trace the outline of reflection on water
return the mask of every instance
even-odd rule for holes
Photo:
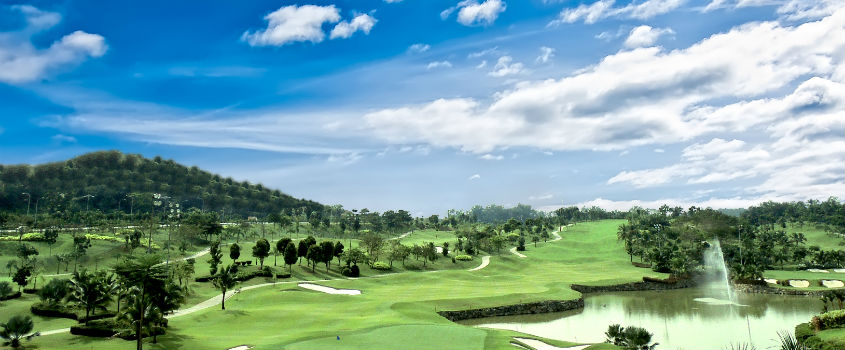
[[[615,323],[644,327],[655,335],[653,340],[660,343],[659,349],[722,349],[739,342],[751,343],[759,349],[775,348],[779,343],[775,332],[785,330],[792,332],[798,323],[806,322],[821,309],[821,303],[814,297],[782,296],[738,293],[736,303],[744,306],[731,305],[729,301],[713,297],[712,291],[705,288],[696,288],[668,291],[653,291],[610,293],[586,296],[584,309],[559,313],[500,317],[461,321],[462,324],[515,330],[548,338],[588,343],[603,342],[608,325]]]

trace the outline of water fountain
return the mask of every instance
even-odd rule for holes
[[[718,239],[714,239],[709,248],[704,253],[704,262],[706,267],[709,271],[704,276],[705,280],[705,284],[710,290],[719,291],[719,298],[697,298],[696,301],[714,304],[725,304],[736,305],[736,296],[731,284],[729,272],[727,268],[721,247]]]

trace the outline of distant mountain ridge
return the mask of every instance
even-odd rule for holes
[[[97,209],[108,213],[114,210],[144,212],[151,211],[154,193],[158,193],[180,203],[183,208],[195,207],[242,216],[256,216],[263,217],[271,213],[288,212],[292,209],[322,212],[325,206],[315,201],[295,198],[280,191],[268,189],[262,185],[236,181],[229,177],[225,178],[197,168],[184,166],[172,160],[165,160],[158,156],[152,159],[136,154],[124,154],[118,151],[100,151],[86,154],[64,161],[35,165],[0,165],[0,210],[22,213],[27,210],[29,196],[30,211],[38,201],[43,210],[62,211],[72,208],[76,210]]]

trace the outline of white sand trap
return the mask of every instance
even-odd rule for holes
[[[776,279],[764,279],[765,282],[771,284],[777,284],[778,282],[778,280]]]
[[[299,283],[298,286],[307,289],[321,292],[331,294],[354,295],[361,295],[361,290],[343,289],[337,289],[330,287],[315,284],[307,283]]]
[[[435,249],[437,254],[442,254],[443,250],[443,248],[439,246],[436,246]]]
[[[590,344],[585,345],[581,345],[570,347],[565,348],[553,346],[538,340],[526,338],[515,337],[515,339],[528,345],[538,350],[581,350],[587,348]]]
[[[514,247],[510,249],[510,252],[516,255],[521,258],[526,258],[527,256],[520,253],[516,250],[517,248],[518,247]]]
[[[467,270],[469,271],[473,271],[480,270],[484,268],[489,265],[490,260],[490,256],[484,256],[483,258],[482,256],[482,260],[481,264],[477,267]]]
[[[748,306],[741,304],[735,303],[729,300],[718,299],[714,298],[707,297],[705,298],[695,298],[694,301],[706,304],[713,305],[725,305],[744,306]]]
[[[241,345],[239,346],[234,347],[227,349],[230,350],[247,350],[253,347],[245,345]]]
[[[844,281],[834,280],[823,280],[822,283],[825,287],[830,288],[838,288],[845,287],[845,283],[842,282]]]
[[[806,271],[810,272],[823,273],[829,273],[829,271],[820,269],[807,269]]]
[[[845,269],[834,269],[833,271],[837,273],[845,273]]]
[[[805,280],[789,280],[789,285],[793,287],[800,288],[805,288],[809,287],[810,284],[809,281]]]

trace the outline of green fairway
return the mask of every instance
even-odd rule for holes
[[[666,275],[632,266],[616,236],[618,220],[587,223],[565,228],[560,241],[527,245],[526,258],[518,258],[505,250],[492,257],[490,265],[484,269],[470,272],[462,268],[429,272],[410,272],[392,273],[376,278],[345,279],[332,275],[306,275],[300,271],[302,279],[335,279],[320,284],[337,288],[362,290],[362,295],[332,295],[298,288],[295,283],[284,283],[241,292],[227,301],[227,311],[214,307],[170,320],[167,336],[159,337],[158,344],[146,344],[148,348],[166,349],[181,348],[227,349],[239,345],[250,345],[257,349],[356,348],[389,348],[440,349],[445,348],[478,349],[511,348],[512,332],[472,328],[451,322],[436,314],[437,310],[454,310],[505,305],[555,299],[576,299],[580,295],[568,287],[573,283],[601,285],[640,280],[643,275],[662,277]],[[134,347],[134,343],[120,340],[102,340],[59,334],[35,338],[32,343],[43,348],[58,346],[71,349],[97,347],[127,349]],[[215,291],[206,285],[192,283],[195,293],[212,297]],[[467,263],[467,268],[478,265],[480,258]],[[451,260],[441,257],[437,262],[452,265]],[[36,329],[47,330],[38,323]]]

